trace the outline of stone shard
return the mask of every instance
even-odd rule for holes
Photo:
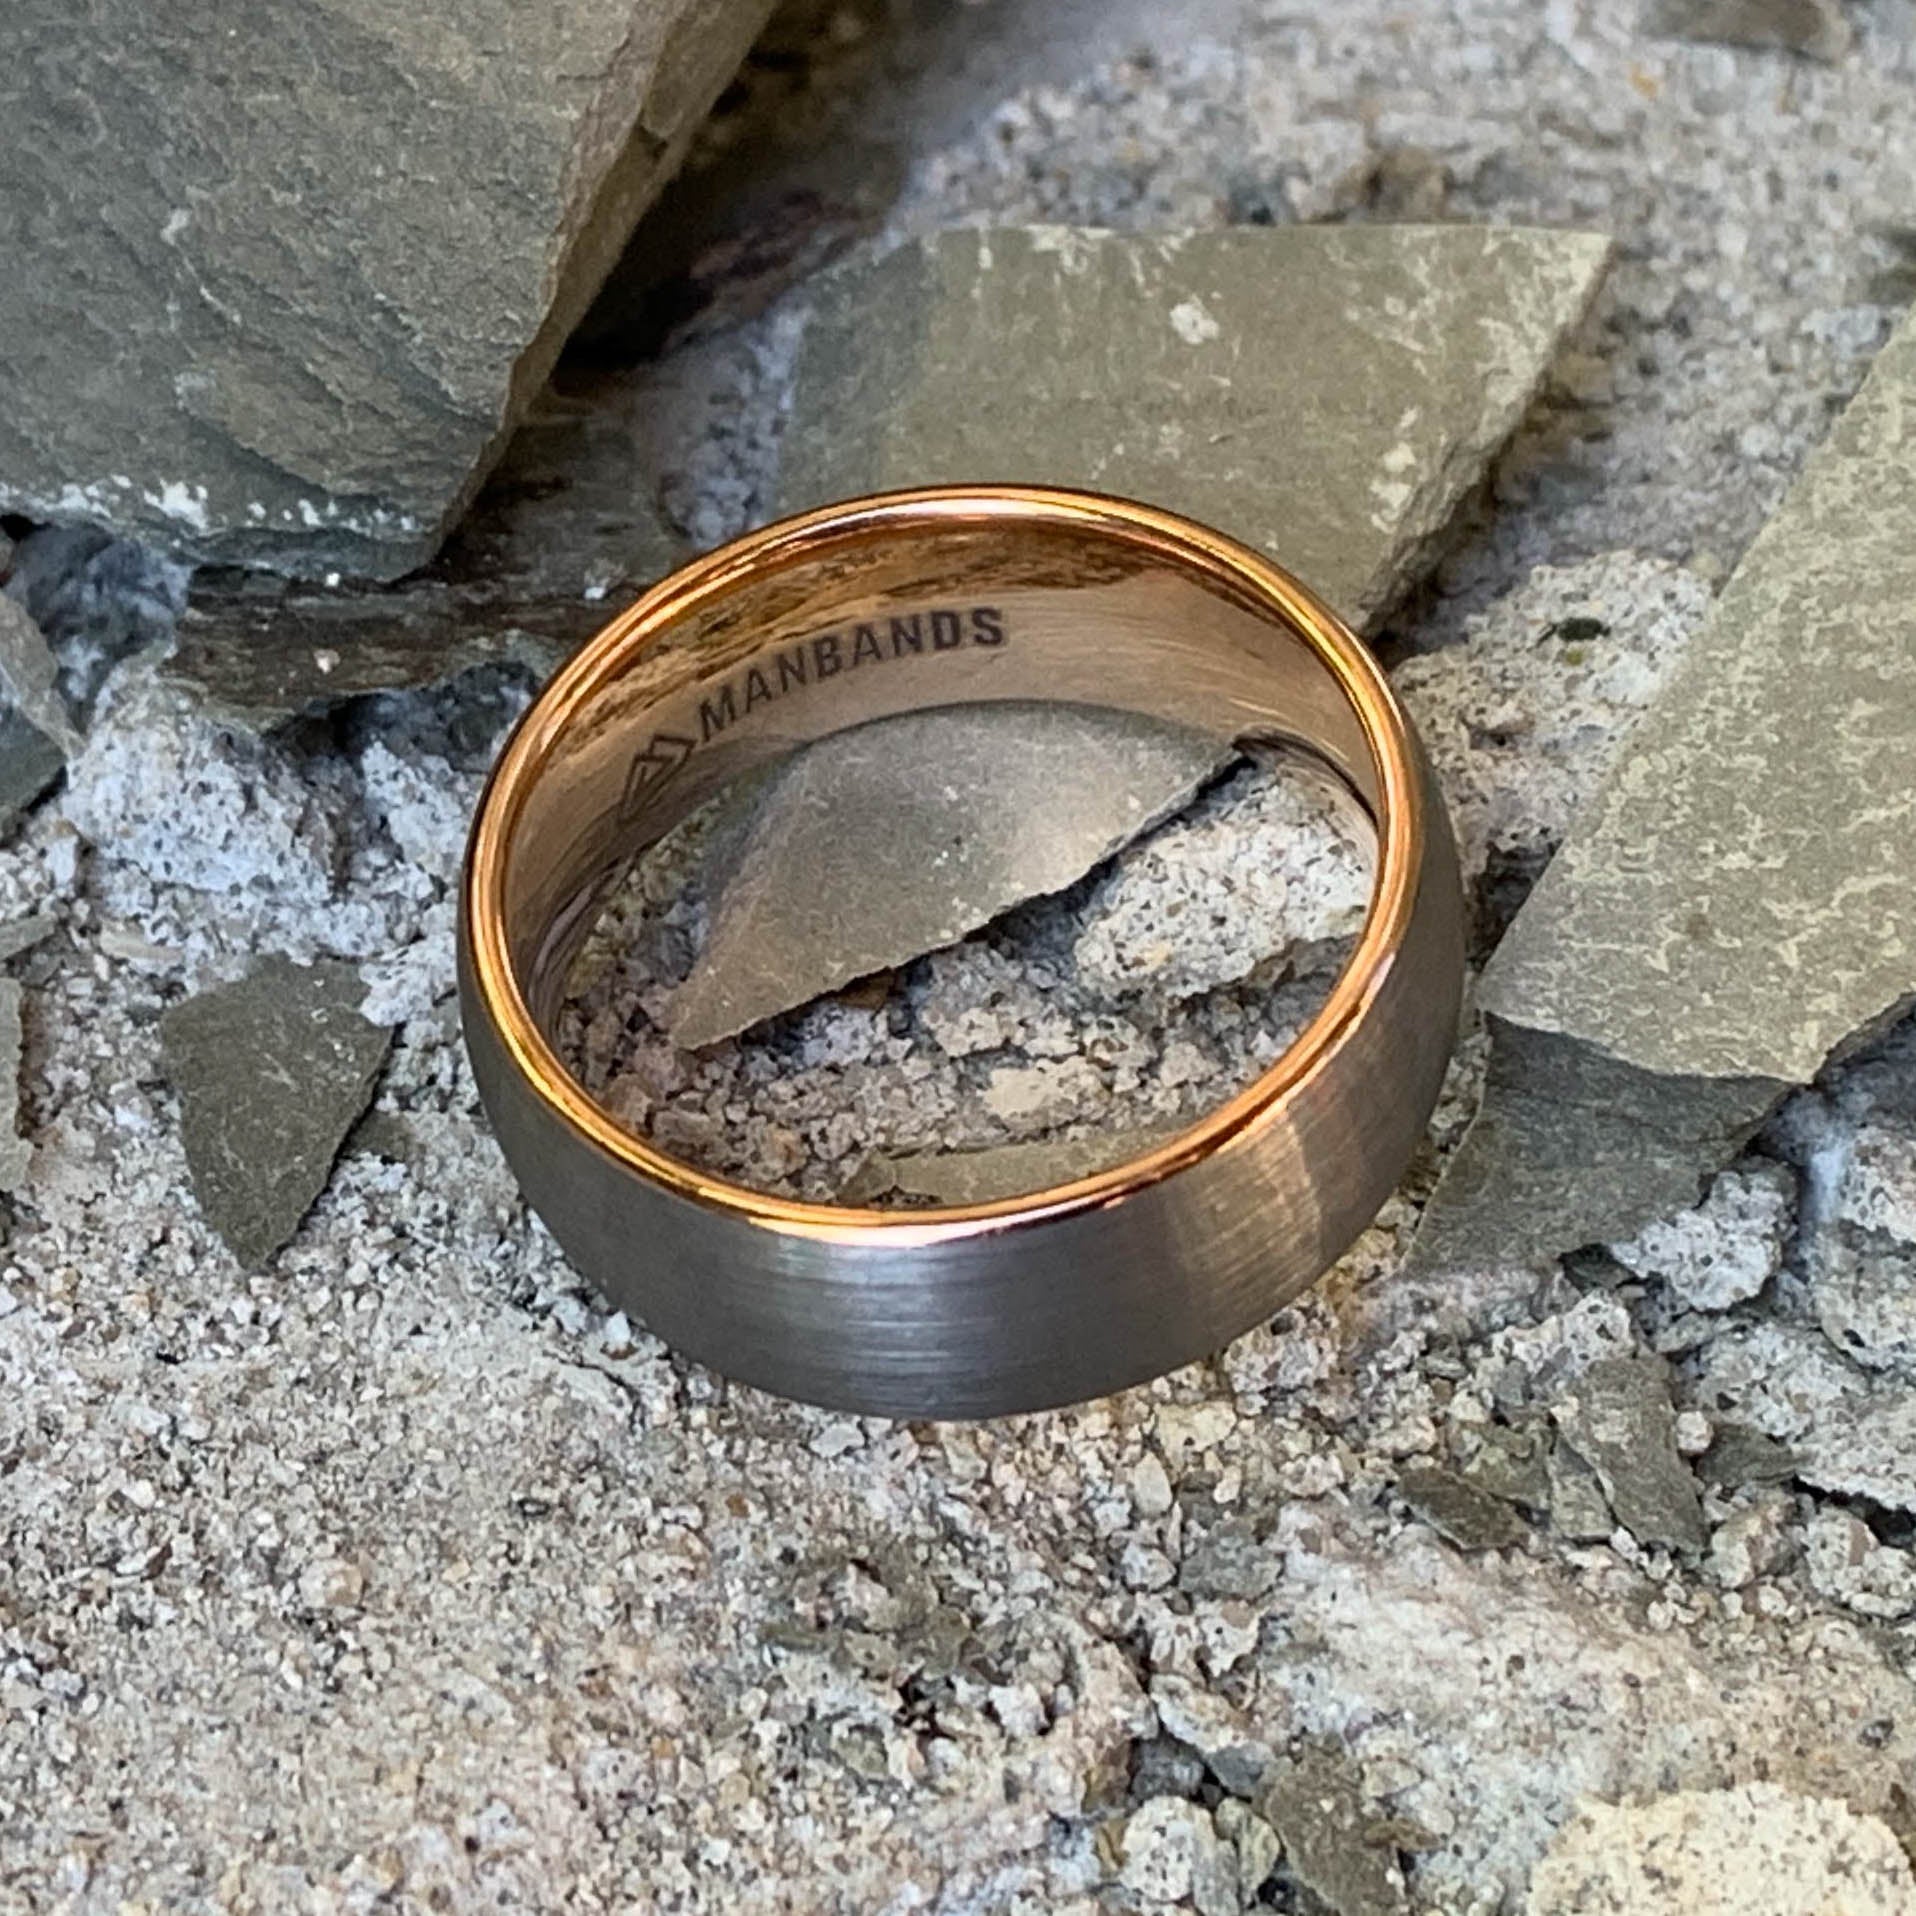
[[[33,1153],[30,1144],[18,1134],[19,1074],[23,1044],[21,1014],[22,988],[16,980],[0,977],[0,1192],[18,1191],[27,1177]]]
[[[1905,1916],[1916,1904],[1916,1877],[1897,1837],[1883,1820],[1853,1812],[1840,1798],[1800,1795],[1771,1783],[1755,1782],[1720,1790],[1671,1793],[1640,1804],[1585,1803],[1554,1839],[1532,1874],[1525,1916],[1753,1916]]]
[[[1606,1235],[1621,1237],[1697,1202],[1708,1165],[1734,1156],[1785,1088],[1778,1080],[1644,1074],[1561,1033],[1509,1026],[1493,1015],[1487,1019],[1493,1041],[1481,1110],[1453,1156],[1423,1221],[1410,1258],[1414,1273],[1549,1263],[1562,1252]]]
[[[354,966],[331,962],[303,968],[272,956],[238,982],[202,993],[167,1011],[161,1023],[162,1059],[180,1099],[182,1134],[194,1189],[207,1220],[244,1266],[257,1266],[288,1240],[325,1184],[341,1145],[371,1097],[390,1042],[390,1031],[367,1021],[358,1010],[365,988]]]
[[[793,757],[775,776],[715,885],[711,921],[697,965],[671,1001],[666,1023],[675,1043],[705,1046],[827,991],[949,943],[1017,902],[1064,888],[1139,832],[1188,800],[1215,769],[1218,749],[1211,739],[1140,720],[1106,723],[1095,763],[1077,756],[1079,715],[1069,707],[1020,705],[915,714],[849,731]],[[848,829],[848,822],[883,819],[882,829]]]
[[[1703,1480],[1718,1487],[1733,1490],[1744,1486],[1787,1482],[1796,1474],[1797,1460],[1791,1449],[1749,1427],[1732,1423],[1718,1423],[1709,1449],[1697,1460],[1697,1472]]]
[[[683,549],[658,512],[631,417],[638,396],[629,382],[614,380],[544,397],[520,429],[473,508],[432,564],[392,586],[326,585],[209,569],[197,577],[162,676],[187,687],[217,715],[256,730],[373,692],[439,685],[478,665],[511,662],[542,678],[623,603],[678,561]]]
[[[65,756],[58,746],[20,713],[10,708],[0,711],[0,831],[37,802],[51,788],[65,767]]]
[[[0,828],[32,806],[53,785],[79,741],[58,688],[58,663],[33,618],[14,598],[0,592]]]
[[[1350,1758],[1335,1748],[1313,1747],[1296,1760],[1280,1765],[1266,1787],[1258,1807],[1283,1842],[1287,1872],[1340,1916],[1395,1916],[1407,1907],[1403,1877],[1392,1849],[1373,1840],[1371,1820],[1364,1808],[1359,1773]]]
[[[1795,51],[1826,62],[1840,61],[1853,43],[1853,32],[1838,0],[1652,0],[1645,17],[1646,29],[1655,35],[1749,47]]]
[[[779,479],[786,509],[885,486],[994,477],[1096,486],[1181,509],[1272,552],[1361,624],[1375,621],[1429,562],[1454,511],[1515,425],[1592,296],[1610,253],[1606,239],[1578,233],[1382,227],[1234,230],[1145,239],[1056,227],[944,234],[825,275],[800,361]],[[850,810],[824,810],[820,794],[870,781],[875,744],[862,736],[820,741],[768,792],[736,871],[755,889],[721,891],[714,934],[680,1002],[679,1042],[712,1042],[882,964],[895,964],[971,931],[1014,903],[1073,882],[1151,821],[1177,810],[1231,756],[1210,742],[1101,712],[1059,709],[1044,725],[1045,768],[1029,766],[1023,720],[960,708],[911,720],[911,763],[942,768],[899,809],[889,785],[887,845],[837,861],[834,923],[818,911],[818,867],[787,848],[840,833]],[[988,862],[953,864],[951,845],[976,839],[1010,790],[1037,801]],[[845,927],[883,924],[889,935],[853,950]],[[803,923],[823,935],[813,944],[791,934]]]
[[[10,400],[0,421],[0,505],[32,516],[107,525],[204,560],[393,576],[421,562],[470,496],[645,206],[676,166],[700,118],[770,10],[770,0],[569,0],[531,15],[508,0],[456,0],[428,9],[321,11],[276,0],[217,33],[195,12],[124,1],[82,17],[53,0],[21,0],[7,20],[15,44],[34,52],[0,71],[0,252],[15,265],[0,288],[0,359]]]
[[[1423,1468],[1404,1471],[1397,1488],[1413,1511],[1459,1548],[1467,1551],[1504,1548],[1520,1542],[1528,1529],[1509,1504],[1469,1477],[1443,1468]]]
[[[1698,1551],[1706,1540],[1696,1481],[1677,1449],[1668,1371],[1660,1360],[1627,1357],[1601,1360],[1588,1368],[1551,1408],[1562,1440],[1595,1472],[1616,1519],[1643,1544]]]
[[[1413,1260],[1424,1268],[1542,1259],[1596,1240],[1620,1240],[1697,1198],[1704,1175],[1731,1156],[1787,1087],[1809,1080],[1855,1034],[1883,1024],[1916,988],[1916,893],[1908,886],[1907,849],[1916,826],[1916,540],[1916,322],[1906,321],[1737,573],[1515,921],[1481,981],[1495,1051],[1482,1111],[1430,1205]]]
[[[0,961],[6,961],[39,945],[58,929],[58,920],[50,914],[36,913],[0,924]]]

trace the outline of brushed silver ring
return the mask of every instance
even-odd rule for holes
[[[462,881],[459,938],[463,1023],[480,1094],[523,1191],[577,1268],[668,1343],[736,1379],[821,1405],[901,1417],[979,1416],[1042,1408],[1107,1393],[1215,1352],[1301,1291],[1347,1248],[1396,1185],[1434,1106],[1456,1031],[1463,967],[1463,911],[1451,831],[1411,726],[1366,646],[1308,589],[1257,553],[1187,519],[1136,503],[1045,487],[975,486],[887,494],[820,510],[750,534],[664,579],[586,644],[533,702],[503,749],[477,808]],[[1154,714],[1232,740],[1304,747],[1341,776],[1368,811],[1378,834],[1372,898],[1353,952],[1319,1013],[1275,1064],[1247,1088],[1146,1155],[1067,1185],[973,1207],[888,1212],[783,1200],[702,1173],[621,1126],[567,1072],[550,1040],[570,966],[607,892],[639,850],[741,773],[844,727],[930,706],[1037,698]]]

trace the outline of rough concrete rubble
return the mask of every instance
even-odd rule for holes
[[[0,76],[0,250],[14,265],[0,294],[0,359],[10,400],[0,420],[0,507],[38,517],[105,526],[201,558],[394,576],[427,558],[498,452],[620,248],[770,9],[769,0],[572,0],[533,19],[501,0],[460,0],[456,6],[363,20],[256,6],[227,31],[136,4],[81,20],[59,5],[17,6],[9,23],[25,56]]]
[[[1322,1286],[1203,1365],[1097,1405],[985,1427],[888,1426],[777,1403],[682,1362],[584,1288],[526,1212],[480,1119],[452,1020],[448,885],[483,762],[519,695],[484,676],[279,729],[252,752],[137,660],[110,662],[75,782],[0,838],[0,923],[52,917],[58,931],[9,961],[29,995],[21,1112],[34,1157],[1,1254],[0,1899],[35,1906],[520,1904],[823,1912],[893,1906],[1071,1916],[1304,1901],[1267,1786],[1312,1758],[1337,1764],[1350,1840],[1306,1865],[1319,1885],[1383,1862],[1411,1910],[1479,1915],[1585,1895],[1674,1916],[1638,1865],[1647,1854],[1720,1881],[1745,1859],[1815,1901],[1836,1880],[1895,1909],[1916,1743],[1908,1589],[1913,1397],[1889,1305],[1914,1216],[1912,1032],[1898,1026],[1786,1101],[1729,1175],[1788,1204],[1672,1202],[1655,1255],[1488,1262],[1432,1281],[1400,1266],[1419,1203],[1472,1108],[1469,1048],[1407,1187]],[[1626,242],[1586,349],[1499,467],[1495,500],[1386,638],[1400,671],[1454,654],[1458,704],[1519,669],[1534,711],[1569,660],[1577,567],[1624,654],[1673,655],[1695,587],[1722,576],[1843,400],[1912,282],[1890,225],[1907,199],[1910,49],[1894,8],[1857,8],[1858,49],[1839,63],[1647,39],[1628,11],[1462,0],[1413,22],[1390,0],[1279,20],[1193,1],[1140,60],[1083,13],[1041,79],[1014,73],[913,163],[896,219],[1158,224],[1378,211],[1420,193],[1451,216],[1607,226]],[[1143,1018],[1078,993],[1073,897],[922,962],[883,1005],[839,1000],[736,1048],[705,1122],[758,1178],[832,1174],[873,1146],[1065,1138],[1200,1101],[1284,1035],[1292,985],[1253,977]],[[353,964],[395,1042],[373,1104],[303,1226],[260,1273],[243,1273],[196,1210],[158,1032],[166,1010],[276,952]],[[1710,1541],[1673,1551],[1632,1535],[1558,1431],[1555,1410],[1612,1362],[1667,1365],[1671,1443]],[[662,1106],[686,1095],[677,1054],[626,1029],[696,942],[668,847],[593,1043]],[[1494,737],[1462,720],[1449,789],[1502,794],[1501,923],[1523,859],[1570,802],[1544,726]],[[768,439],[755,424],[685,434],[661,491],[711,530],[753,511]],[[1516,1541],[1463,1551],[1416,1511],[1435,1471],[1464,1479],[1509,1509]],[[779,358],[758,335],[698,347],[756,423]],[[39,621],[63,662],[91,646],[67,579],[44,572]],[[793,1102],[815,1114],[815,1165],[780,1131]],[[1707,1244],[1742,1275],[1715,1292],[1686,1247]],[[1576,777],[1605,756],[1598,716]]]

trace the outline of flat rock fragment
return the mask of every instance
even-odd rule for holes
[[[1820,1331],[1782,1323],[1761,1322],[1737,1328],[1713,1340],[1701,1354],[1695,1397],[1711,1416],[1771,1441],[1769,1451],[1758,1450],[1746,1434],[1724,1460],[1735,1462],[1744,1481],[1779,1479],[1785,1474],[1834,1496],[1866,1499],[1885,1508],[1916,1513],[1916,1388],[1859,1369],[1840,1355]],[[1717,1477],[1722,1469],[1707,1452],[1703,1461],[1707,1473]]]
[[[31,807],[53,784],[79,742],[57,685],[58,663],[28,610],[13,597],[0,592],[0,826]]]
[[[1905,1916],[1916,1904],[1916,1877],[1893,1831],[1879,1818],[1855,1813],[1840,1799],[1799,1794],[1761,1781],[1715,1791],[1677,1792],[1637,1804],[1586,1803],[1556,1836],[1532,1875],[1525,1916],[1755,1916]]]
[[[1430,1204],[1414,1260],[1425,1267],[1547,1258],[1591,1241],[1619,1241],[1699,1196],[1704,1176],[1732,1155],[1788,1087],[1808,1081],[1852,1035],[1883,1023],[1916,986],[1916,891],[1908,884],[1908,848],[1916,831],[1916,448],[1916,323],[1906,321],[1741,566],[1512,925],[1480,983],[1495,1052],[1482,1112]]]
[[[1089,486],[1180,510],[1271,553],[1358,624],[1368,624],[1400,595],[1537,392],[1560,346],[1585,313],[1610,256],[1610,241],[1593,233],[1453,226],[1249,227],[1144,238],[1060,227],[945,232],[827,274],[802,349],[778,488],[789,509],[892,485],[1000,479]]]
[[[1520,1542],[1527,1528],[1510,1505],[1468,1477],[1439,1467],[1406,1471],[1400,1479],[1398,1489],[1413,1511],[1458,1548],[1469,1551],[1504,1548]]]
[[[19,1075],[23,1038],[21,1018],[22,988],[16,979],[0,978],[0,1191],[11,1192],[19,1189],[26,1177],[33,1157],[30,1144],[18,1134]]]
[[[996,478],[1089,485],[1181,509],[1273,553],[1361,625],[1376,620],[1430,561],[1445,528],[1539,388],[1559,345],[1585,312],[1610,255],[1597,235],[1523,230],[1300,227],[1137,238],[1061,227],[946,233],[825,274],[800,359],[778,485],[787,510],[885,486]],[[913,762],[944,772],[889,816],[884,854],[846,862],[835,902],[846,926],[886,923],[886,964],[917,955],[981,925],[1011,904],[1073,882],[1149,822],[1173,812],[1231,758],[1212,742],[1170,733],[1152,754],[1139,721],[1091,710],[1061,711],[1046,725],[1043,781],[1015,721],[962,707],[913,720]],[[815,947],[785,934],[811,911],[815,866],[778,855],[796,836],[830,828],[793,817],[841,782],[863,786],[871,743],[829,738],[807,749],[809,769],[771,787],[743,861],[760,889],[719,906],[726,936],[702,953],[686,997],[682,1042],[705,1042],[819,995],[848,975],[831,937]],[[1001,806],[993,788],[1031,792],[1049,785],[1020,825],[1017,854],[955,884],[949,847]]]
[[[1706,1541],[1696,1482],[1675,1445],[1675,1419],[1667,1370],[1660,1361],[1633,1357],[1602,1359],[1583,1372],[1552,1408],[1561,1439],[1594,1471],[1617,1520],[1643,1544],[1698,1551]]]
[[[628,382],[612,380],[563,395],[548,393],[520,429],[473,508],[432,564],[387,587],[355,581],[328,584],[211,568],[197,576],[161,676],[189,688],[214,714],[258,731],[371,693],[439,686],[478,665],[512,663],[540,680],[620,606],[678,561],[683,549],[660,515],[629,413],[636,399]]]
[[[1014,903],[1068,886],[1088,868],[1190,798],[1216,767],[1216,745],[1208,738],[1140,720],[1105,725],[1095,766],[1076,753],[1078,716],[1067,708],[1033,704],[917,714],[859,728],[791,758],[775,777],[716,885],[711,920],[697,965],[671,1001],[667,1029],[682,1047],[710,1045],[809,998],[953,942]]]
[[[161,1023],[162,1055],[167,1073],[180,1098],[185,1151],[196,1195],[207,1220],[244,1266],[257,1266],[289,1239],[328,1179],[340,1146],[372,1095],[392,1034],[358,1012],[366,990],[355,967],[330,961],[303,968],[272,956],[237,982],[201,993],[166,1012]]]
[[[0,292],[0,354],[10,397],[0,424],[0,506],[34,517],[106,525],[202,560],[392,577],[424,561],[485,474],[643,209],[677,165],[701,117],[769,12],[771,0],[569,0],[531,16],[510,0],[454,0],[425,10],[321,11],[276,0],[214,33],[198,15],[126,1],[82,17],[54,0],[22,0],[7,20],[16,44],[35,53],[0,72],[0,251],[14,266]]]
[[[1655,35],[1748,47],[1794,51],[1830,63],[1841,59],[1853,43],[1853,31],[1838,0],[1649,0],[1645,16],[1645,28]]]
[[[1335,1749],[1314,1747],[1295,1760],[1280,1764],[1265,1789],[1258,1806],[1283,1843],[1287,1871],[1340,1916],[1395,1916],[1407,1907],[1403,1877],[1392,1847],[1377,1842],[1363,1803],[1359,1774],[1350,1759]]]

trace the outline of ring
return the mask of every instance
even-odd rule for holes
[[[1097,1397],[1214,1353],[1305,1288],[1356,1239],[1397,1184],[1434,1106],[1458,1026],[1464,911],[1449,824],[1409,722],[1365,645],[1305,587],[1250,549],[1175,514],[1126,501],[1045,487],[971,486],[877,495],[783,521],[706,555],[655,586],[581,648],[531,704],[504,747],[478,806],[463,874],[458,935],[463,1023],[480,1096],[525,1195],[576,1267],[668,1344],[738,1380],[826,1406],[906,1418],[995,1415]],[[691,1168],[620,1125],[563,1066],[551,1040],[571,965],[607,895],[638,852],[740,775],[824,734],[928,706],[1009,701],[1064,701],[1154,716],[1236,743],[1304,747],[1341,776],[1368,811],[1378,838],[1372,896],[1353,952],[1319,1013],[1268,1071],[1199,1121],[1135,1159],[1068,1184],[986,1204],[893,1212],[778,1199]]]

